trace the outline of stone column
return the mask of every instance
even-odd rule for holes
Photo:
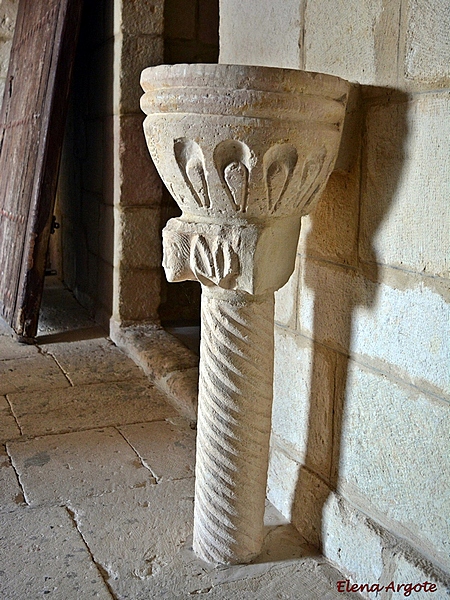
[[[157,169],[182,210],[181,218],[170,220],[163,231],[164,267],[169,281],[198,280],[202,285],[202,316],[194,530],[194,550],[205,561],[230,564],[250,561],[261,551],[272,407],[274,292],[286,283],[294,268],[301,216],[307,213],[325,185],[336,158],[349,84],[335,77],[280,69],[226,65],[173,65],[145,69],[141,81],[145,93],[141,105],[147,116],[144,126],[147,142]]]
[[[169,280],[198,279],[202,284],[200,367],[194,532],[194,551],[206,561],[222,563],[248,562],[260,552],[263,539],[263,523],[271,425],[274,330],[274,291],[286,282],[285,264],[294,258],[299,229],[299,218],[276,224],[193,223],[180,219],[170,220],[163,233],[164,247],[164,266]],[[267,261],[275,261],[271,270]]]
[[[263,524],[271,422],[273,366],[273,335],[274,297],[272,292],[257,297],[243,292],[205,288],[202,297],[202,327],[196,474],[196,494],[194,528],[194,551],[205,560],[213,562],[248,562],[260,552],[263,536]]]

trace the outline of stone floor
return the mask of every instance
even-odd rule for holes
[[[88,598],[144,600],[201,597],[226,600],[328,600],[360,597],[356,593],[338,593],[336,582],[345,578],[324,559],[315,553],[271,505],[267,505],[264,553],[251,565],[220,567],[198,561],[190,548],[193,515],[195,430],[148,380],[140,369],[105,337],[105,333],[91,321],[66,290],[56,287],[48,289],[36,345],[25,345],[15,342],[5,325],[0,329],[0,600],[33,600],[44,597],[62,600],[83,600]]]

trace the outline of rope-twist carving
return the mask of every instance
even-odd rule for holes
[[[273,294],[261,298],[230,291],[221,299],[204,288],[202,296],[202,327],[196,474],[196,487],[194,537],[194,550],[206,561],[224,563],[248,562],[261,551],[272,401],[273,359]]]

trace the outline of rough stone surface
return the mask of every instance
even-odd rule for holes
[[[163,12],[164,4],[163,0],[153,0],[150,2],[131,2],[133,3],[123,2],[121,5],[121,10],[114,10],[115,21],[114,24],[116,34],[125,32],[130,34],[141,35],[157,35],[163,33]]]
[[[125,32],[117,37],[120,44],[120,55],[121,59],[120,70],[118,74],[118,86],[116,90],[116,100],[114,108],[114,114],[131,114],[139,112],[139,104],[140,96],[139,81],[142,70],[150,65],[159,64],[163,56],[164,47],[162,37],[158,35],[153,36]]]
[[[301,68],[300,28],[302,24],[301,3],[297,0],[284,0],[282,11],[278,10],[276,5],[270,2],[260,2],[256,0],[247,0],[244,4],[236,0],[222,1],[223,8],[220,12],[220,55],[219,59],[221,63],[236,64],[259,65],[289,68]]]
[[[450,219],[449,205],[447,201],[450,178],[446,154],[439,149],[444,148],[450,135],[450,125],[447,117],[450,105],[450,96],[448,92],[421,95],[408,103],[383,103],[369,109],[367,121],[367,164],[362,183],[364,191],[362,196],[361,215],[360,254],[364,261],[382,263],[435,276],[449,277],[450,238],[447,226]]]
[[[0,82],[3,83],[6,77],[9,63],[9,57],[11,49],[18,2],[13,0],[3,0],[0,6]],[[1,90],[0,103],[3,97],[3,90]]]
[[[118,267],[114,269],[114,282],[116,280],[114,300],[114,309],[113,318],[122,325],[139,322],[158,322],[158,317],[159,297],[161,273],[159,268],[133,268],[121,263],[120,262]]]
[[[415,88],[424,83],[434,87],[438,86],[447,87],[450,81],[450,45],[448,33],[450,26],[450,13],[446,0],[434,0],[424,3],[419,0],[410,0],[407,4],[406,22],[406,35],[404,53],[404,73],[408,83],[413,82]]]
[[[34,509],[24,508],[8,514],[0,514],[0,552],[2,569],[0,576],[0,597],[10,600],[21,600],[25,598],[39,598],[48,596],[58,600],[93,597],[102,600],[111,600],[111,596],[82,539],[74,527],[71,519],[65,508],[52,507]],[[10,581],[13,572],[15,581]]]
[[[307,0],[305,14],[304,47],[305,62],[303,67],[309,70],[334,74],[362,84],[386,86],[397,84],[397,66],[398,26],[401,4],[399,0],[375,0],[359,2],[340,0]]]
[[[43,354],[33,354],[33,356],[0,361],[0,394],[5,394],[44,389],[51,387],[58,388],[64,388],[69,386],[69,382],[60,369],[52,357],[41,355]]]
[[[142,130],[144,115],[140,114],[114,115],[114,131],[119,140],[120,174],[118,185],[116,203],[121,207],[131,206],[135,207],[140,206],[154,207],[154,211],[161,203],[161,192],[162,184],[148,152]],[[142,243],[160,243],[160,236],[158,231],[158,236],[147,241],[147,237],[142,238]],[[160,218],[154,217],[159,222]]]
[[[198,371],[198,356],[175,338],[163,329],[155,325],[144,325],[125,327],[118,327],[115,321],[111,321],[111,337],[119,347],[132,358],[163,393],[167,394],[169,401],[185,416],[193,422],[197,421]]]
[[[168,333],[163,328],[153,325],[139,325],[125,328],[114,328],[111,333],[115,342],[129,354],[133,359],[152,379],[157,380],[165,377],[175,372],[192,369],[198,365],[198,357],[174,337]]]
[[[96,501],[87,498],[74,513],[77,524],[92,552],[95,559],[107,573],[107,581],[114,593],[125,600],[143,600],[149,598],[185,598],[201,594],[223,599],[237,598],[274,598],[278,593],[287,598],[300,597],[306,590],[309,598],[330,599],[343,596],[336,591],[336,582],[340,575],[327,564],[319,562],[291,527],[274,523],[269,514],[265,547],[261,562],[245,566],[217,567],[198,560],[192,552],[190,536],[193,508],[193,478],[180,481],[161,483],[148,490],[136,490],[106,495]],[[123,506],[130,503],[135,506],[134,519],[130,521],[123,512]],[[117,553],[112,542],[119,538],[121,551]],[[166,535],[167,530],[173,532],[171,536]],[[284,547],[278,545],[282,539]]]
[[[273,433],[288,446],[296,459],[312,468],[327,480],[330,472],[333,429],[333,397],[335,366],[335,355],[322,346],[312,345],[309,339],[277,329],[275,339],[275,348],[274,403],[272,425]]]
[[[299,252],[303,255],[321,258],[342,264],[357,265],[357,258],[360,182],[359,184],[359,161],[356,161],[350,173],[334,172],[331,175],[320,201],[310,215],[306,216],[302,221],[302,231],[299,244]],[[352,139],[352,145],[356,141]]]
[[[9,512],[17,509],[19,506],[24,505],[24,499],[21,487],[20,488],[16,474],[13,468],[9,456],[3,446],[0,446],[0,512]],[[5,439],[2,435],[1,440]]]
[[[296,273],[277,297],[278,340],[283,335],[292,340],[300,332],[335,355],[335,387],[327,380],[323,393],[331,407],[334,393],[332,486],[339,481],[340,452],[345,446],[354,449],[348,465],[364,481],[369,452],[372,479],[386,482],[386,487],[370,493],[361,487],[357,500],[362,513],[378,519],[395,536],[411,538],[412,534],[391,521],[373,504],[394,502],[389,491],[394,486],[395,510],[406,526],[415,525],[410,503],[428,515],[419,519],[434,519],[426,489],[427,473],[448,470],[448,453],[442,452],[427,424],[422,434],[420,423],[443,424],[448,418],[448,242],[448,148],[449,14],[447,0],[367,1],[310,0],[296,3],[301,18],[294,23],[289,3],[261,2],[221,2],[221,61],[226,62],[264,64],[274,56],[280,66],[296,66],[337,75],[363,83],[356,128],[346,142],[345,154],[351,149],[356,162],[338,161],[344,170],[331,176],[323,197],[312,214],[303,219]],[[326,484],[301,464],[305,438],[298,433],[289,445],[283,436],[274,435],[269,476],[269,495],[312,542],[321,543],[322,508],[329,492]],[[344,527],[335,519],[330,528],[336,547],[323,546],[340,565],[353,565],[362,582],[372,577],[393,578],[399,549],[388,549],[385,535],[377,540],[374,528],[367,532],[367,521],[355,518]],[[274,407],[274,422],[289,430],[290,416],[307,412],[295,387],[298,381],[308,381],[311,365],[309,360],[303,362],[304,348],[287,344],[277,346]],[[405,415],[415,436],[419,457],[395,451],[404,448],[402,439],[396,445],[379,430],[371,453],[357,432],[359,419],[376,436],[377,414],[371,404],[374,393],[383,423],[388,422],[390,432],[401,432],[412,445],[412,432],[405,432]],[[426,554],[437,564],[444,564],[425,535],[418,533],[414,543],[417,554],[410,564],[421,565]],[[349,353],[355,369],[372,368],[373,386],[349,376]],[[345,426],[345,436],[340,429],[345,397],[352,396],[353,428]],[[416,571],[396,572],[399,578],[428,578],[421,567]],[[434,401],[440,408],[443,420],[436,423]],[[445,496],[433,488],[439,507]],[[380,565],[380,546],[383,550],[382,570],[372,568]],[[388,592],[380,596],[387,600],[398,595]],[[392,398],[396,410],[390,410],[388,399]],[[388,447],[394,455],[389,459],[385,451]],[[352,501],[356,503],[356,490],[352,488]],[[414,477],[405,483],[403,473]],[[360,455],[355,438],[362,443]],[[448,596],[442,587],[437,595]],[[417,467],[412,476],[411,464]]]
[[[450,595],[450,576],[439,569],[434,568],[428,561],[418,559],[413,552],[395,547],[391,551],[391,563],[393,567],[389,574],[391,577],[386,577],[388,584],[392,582],[403,582],[413,584],[415,588],[411,594],[415,600],[428,600],[431,592],[437,598],[442,597],[444,599]],[[426,581],[434,585],[435,592],[426,591],[424,587],[420,590],[417,585]],[[430,585],[427,590],[431,590]]]
[[[180,481],[161,483],[151,488],[131,490],[105,495],[99,498],[87,499],[72,508],[77,525],[92,553],[95,561],[102,566],[107,575],[109,584],[116,595],[124,600],[148,596],[158,597],[156,591],[166,587],[180,588],[184,573],[170,568],[188,538],[192,525],[193,497],[193,477]],[[132,516],[124,507],[128,505],[134,506]],[[121,552],[116,552],[119,545]],[[171,532],[169,536],[164,533]]]
[[[272,435],[271,442],[270,460],[268,472],[267,497],[287,519],[291,518],[294,497],[296,484],[298,480],[300,468],[300,463],[288,457],[279,446],[277,438]]]
[[[41,437],[31,440],[8,443],[8,451],[25,493],[26,503],[31,506],[54,504],[66,505],[70,502],[77,502],[87,497],[98,497],[121,488],[144,488],[156,482],[149,469],[144,466],[130,446],[113,427],[104,429]]]
[[[167,420],[118,427],[121,433],[143,462],[151,471],[159,482],[167,480],[178,480],[194,476],[195,460],[195,431],[189,427],[185,419],[177,417]]]
[[[25,427],[26,438],[7,443],[10,456],[3,449],[0,453],[0,597],[10,600],[21,600],[49,595],[60,600],[87,598],[146,600],[150,598],[184,599],[203,594],[222,600],[249,598],[303,598],[306,592],[309,600],[336,600],[345,596],[337,592],[336,582],[343,577],[324,559],[316,554],[270,503],[266,502],[263,550],[252,565],[227,567],[207,564],[195,557],[191,546],[194,488],[193,464],[195,431],[166,404],[158,404],[159,420],[155,421],[151,402],[147,399],[147,411],[136,414],[132,398],[142,393],[142,378],[133,378],[121,389],[128,398],[126,411],[113,404],[118,384],[110,381],[110,370],[106,366],[100,370],[106,378],[104,384],[84,383],[84,374],[74,386],[52,398],[52,409],[46,414],[45,423],[53,435],[41,435],[39,419],[34,434]],[[88,419],[75,420],[70,412],[75,402],[66,393],[75,390],[85,398],[89,389],[89,403],[95,416],[97,409],[108,401],[107,388],[110,392],[111,404],[106,407],[114,427],[95,428]],[[68,332],[80,335],[80,330],[63,332],[62,355],[69,357],[74,372],[89,373],[90,367],[81,363],[86,357],[86,347],[76,336],[71,349],[67,339]],[[130,362],[122,353],[106,351],[104,363],[111,359],[119,374]],[[40,390],[38,397],[30,393],[28,404],[23,397],[21,406],[35,411],[38,400],[53,395],[51,390]],[[90,427],[89,431],[57,432],[65,420],[73,427]],[[143,419],[141,423],[129,424],[130,413]],[[22,429],[24,416],[20,411],[15,414]],[[57,342],[48,345],[56,351]],[[5,399],[4,412],[10,411]],[[7,441],[0,435],[0,443]]]
[[[123,268],[143,269],[159,267],[161,260],[161,243],[159,239],[160,221],[160,212],[159,207],[155,208],[151,207],[129,207],[116,210],[115,217],[118,226],[121,230],[121,235],[120,240],[115,249],[115,265],[120,263]]]
[[[324,506],[322,527],[324,552],[332,560],[337,563],[342,564],[356,582],[379,582],[382,576],[384,568],[383,561],[383,553],[384,541],[375,525],[343,500],[334,494],[330,494]],[[353,552],[353,543],[358,547],[358,553]]]
[[[384,282],[376,284],[355,271],[325,262],[309,260],[303,270],[302,300],[299,304],[299,320],[302,332],[320,342],[345,354],[351,354],[360,360],[429,392],[448,397],[450,390],[450,374],[447,367],[450,361],[448,303],[439,288],[433,289],[433,282],[424,277],[391,271],[390,277],[383,276]]]
[[[185,416],[193,422],[197,421],[198,395],[199,372],[197,367],[180,371],[176,371],[164,377],[158,381],[158,388],[165,392],[175,407]]]
[[[316,475],[313,471],[305,467],[301,467],[298,473],[291,511],[291,522],[306,540],[317,548],[323,549],[324,506],[330,493],[330,487],[321,477]]]
[[[0,439],[5,440],[13,439],[21,435],[19,428],[12,412],[9,404],[6,398],[0,395]]]
[[[299,279],[299,268],[297,263],[294,271],[285,285],[275,292],[275,322],[285,326],[295,330],[296,328],[298,291]]]
[[[161,0],[152,1],[138,0],[131,3],[123,2],[114,7],[114,51],[113,114],[110,151],[114,157],[114,164],[110,165],[113,184],[111,194],[116,208],[114,230],[114,274],[112,302],[112,312],[117,323],[123,325],[135,322],[158,322],[158,309],[161,294],[160,251],[159,231],[160,221],[159,206],[161,202],[162,188],[154,167],[145,150],[145,141],[141,132],[142,114],[139,109],[139,79],[141,70],[149,65],[162,63],[165,46],[162,35],[164,28],[163,18],[164,4]],[[129,209],[122,213],[123,208]]]
[[[142,379],[145,374],[112,343],[104,338],[96,338],[98,339],[46,344],[44,348],[45,352],[53,356],[71,383],[75,386],[94,383],[134,380]]]
[[[6,324],[5,326],[5,330],[2,330],[0,324],[0,361],[13,359],[34,357],[38,352],[37,347],[31,344],[19,344],[14,337],[6,331]]]
[[[392,528],[397,523],[409,533],[410,539],[421,539],[439,554],[441,562],[448,560],[450,533],[448,517],[450,513],[450,467],[445,460],[450,432],[448,404],[422,394],[417,390],[413,393],[378,374],[362,369],[351,362],[349,370],[344,408],[340,465],[339,464],[340,485],[352,487],[361,495],[368,495],[372,506],[390,522]]]
[[[364,589],[364,597],[374,600],[387,600],[401,594],[406,597],[425,599],[431,597],[447,599],[450,588],[450,575],[417,552],[412,546],[396,537],[341,496],[331,493],[324,505],[322,530],[324,538],[323,549],[333,562],[338,563],[344,568],[350,584],[358,584],[358,588],[365,583],[381,586],[381,591],[369,593]],[[426,581],[435,586],[433,590],[426,591],[419,585]],[[358,554],[354,552],[353,543],[358,544]]]
[[[24,435],[41,435],[110,426],[118,422],[127,423],[134,423],[164,418],[170,412],[161,393],[148,383],[142,381],[137,385],[133,382],[111,382],[68,388],[64,390],[49,390],[37,392],[10,394],[9,398]],[[63,405],[60,399],[64,399]]]

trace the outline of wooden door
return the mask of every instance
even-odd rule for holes
[[[0,308],[2,316],[20,337],[33,338],[36,334],[44,277],[46,256],[53,211],[64,130],[70,79],[81,15],[82,0],[20,0],[0,118]]]

